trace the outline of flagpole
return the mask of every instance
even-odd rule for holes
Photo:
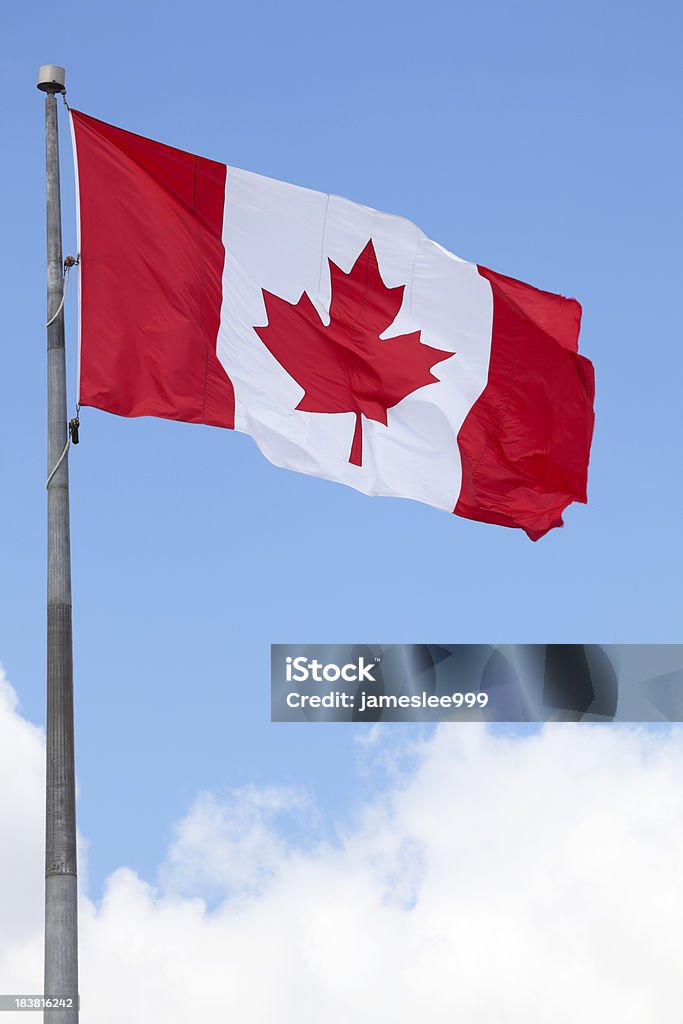
[[[45,951],[44,994],[74,999],[74,1008],[45,1009],[44,1020],[50,1024],[76,1024],[78,1018],[77,879],[76,844],[71,587],[68,454],[48,482],[47,604],[47,720],[45,904]],[[62,250],[57,94],[65,92],[65,73],[62,67],[47,65],[39,69],[37,87],[45,92],[47,255],[47,314],[48,474],[52,474],[63,455],[68,436],[67,418],[64,313],[60,306],[63,296],[64,280]]]

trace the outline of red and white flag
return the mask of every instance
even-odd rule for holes
[[[471,519],[523,528],[533,540],[562,523],[561,513],[571,501],[585,502],[588,461],[593,427],[593,367],[577,350],[581,308],[575,300],[545,292],[459,258],[426,237],[412,222],[337,197],[277,181],[180,151],[71,111],[77,174],[81,266],[80,403],[123,416],[147,415],[237,429],[250,435],[266,457],[276,465],[348,484],[364,492],[412,498]]]

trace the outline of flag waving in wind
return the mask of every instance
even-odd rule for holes
[[[71,111],[78,183],[81,277],[80,403],[123,416],[147,415],[237,429],[250,435],[266,457],[276,465],[348,484],[364,492],[412,498],[471,519],[524,529],[533,540],[562,523],[562,511],[573,501],[585,502],[588,463],[593,426],[593,367],[577,350],[581,310],[576,300],[545,292],[457,257],[426,237],[413,223],[337,197],[291,185],[185,153]]]

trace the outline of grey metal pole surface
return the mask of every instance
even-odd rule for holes
[[[46,861],[45,866],[45,996],[78,997],[77,882],[73,697],[72,616],[68,460],[64,459],[48,486],[47,651]],[[50,67],[57,77],[40,74],[38,85],[45,93],[47,232],[47,321],[55,315],[63,296],[63,276],[57,102],[57,93],[63,92],[63,69]],[[52,472],[63,452],[68,435],[67,416],[64,310],[47,329],[48,441],[48,473]],[[45,1024],[76,1024],[78,1016],[77,1002],[74,1009],[45,1010]]]

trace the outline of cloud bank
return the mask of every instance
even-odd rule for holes
[[[408,746],[389,731],[364,732],[366,764],[398,765],[382,793],[366,803],[353,826],[323,841],[307,794],[278,787],[200,794],[177,829],[154,886],[123,866],[108,878],[102,900],[81,899],[81,1016],[91,1024],[241,1020],[254,1024],[308,1024],[376,1021],[485,1024],[611,1024],[663,1024],[680,1020],[683,986],[680,968],[680,923],[683,906],[683,731],[562,725],[519,738],[471,726],[443,726],[430,738]],[[40,992],[42,968],[43,735],[18,713],[14,691],[0,680],[0,815],[5,827],[0,852],[0,991]]]

